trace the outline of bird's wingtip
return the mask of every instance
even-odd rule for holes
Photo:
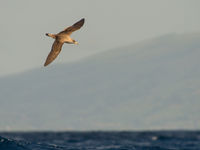
[[[45,67],[50,63],[45,62],[44,64],[44,68]]]
[[[85,18],[82,18],[81,21],[85,21]]]

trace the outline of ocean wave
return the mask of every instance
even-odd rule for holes
[[[44,132],[8,133],[0,133],[0,150],[70,150],[74,149],[79,150],[123,150],[173,150],[177,149],[188,150],[200,150],[200,132],[173,132],[168,132]]]
[[[0,150],[28,150],[30,149],[25,147],[25,146],[18,142],[17,141],[5,138],[4,138],[0,136]]]

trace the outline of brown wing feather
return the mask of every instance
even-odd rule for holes
[[[63,43],[59,42],[60,41],[55,40],[52,46],[51,52],[49,53],[45,63],[44,66],[47,66],[49,64],[57,57],[61,50]]]
[[[62,31],[58,34],[62,33],[65,33],[70,35],[71,33],[79,29],[83,26],[85,19],[84,18],[82,19],[71,26],[67,28],[63,31]]]

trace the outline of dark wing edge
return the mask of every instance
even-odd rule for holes
[[[52,48],[46,59],[44,66],[46,66],[50,64],[54,59],[55,61],[55,59],[58,55],[60,52],[62,48],[63,43],[59,42],[60,41],[55,40],[52,46]]]
[[[70,34],[75,31],[81,28],[83,25],[85,21],[85,19],[84,18],[80,20],[71,26],[67,28],[63,31],[59,32],[61,33],[65,33]]]

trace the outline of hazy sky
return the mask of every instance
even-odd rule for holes
[[[196,0],[153,0],[149,1],[145,0],[125,0],[121,1],[111,0],[82,0],[77,1],[61,0],[57,1],[53,0],[36,0],[32,1],[28,0],[21,0],[15,1],[7,0],[0,2],[0,20],[1,31],[0,42],[1,40],[0,48],[1,52],[0,59],[0,76],[19,72],[34,68],[42,68],[45,60],[51,48],[53,40],[45,36],[45,32],[56,33],[84,17],[86,20],[84,27],[72,35],[73,38],[79,42],[79,45],[65,45],[61,54],[58,59],[56,59],[54,63],[63,63],[78,60],[94,53],[129,44],[146,39],[173,32],[179,33],[190,32],[200,32],[200,21],[199,17],[200,11],[200,1]]]

